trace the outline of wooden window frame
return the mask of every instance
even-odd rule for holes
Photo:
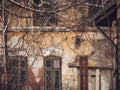
[[[44,89],[46,90],[62,90],[62,79],[61,75],[62,77],[61,72],[61,58],[56,56],[47,56],[49,57],[45,57],[44,60],[44,77],[45,75],[44,80],[44,86],[45,84]],[[51,72],[51,77],[52,81],[51,79],[52,83],[50,83],[51,85],[49,89],[48,89],[46,83],[47,85],[46,81],[47,83],[47,76],[46,78],[47,74],[46,76],[47,72],[51,71],[49,72]],[[55,60],[58,60],[59,62],[59,68],[57,67],[55,68],[53,63],[54,63]],[[47,60],[51,62],[51,66],[50,67],[46,67],[46,62]],[[54,85],[56,81],[57,80],[58,80],[59,84],[59,86],[58,87],[54,87],[57,85]],[[55,75],[56,72],[60,73],[57,75],[58,74]],[[60,80],[56,79],[54,78],[60,78],[58,79]],[[56,77],[57,76],[59,77]],[[51,88],[52,89],[50,89],[50,88]],[[56,88],[57,88],[58,89],[56,89]]]
[[[7,83],[8,81],[7,86],[7,90],[16,90],[14,89],[18,88],[22,90],[22,86],[23,87],[27,80],[27,57],[23,56],[11,56],[7,59],[9,59],[7,62],[7,68],[6,66],[7,76]],[[13,79],[12,81],[10,80]]]

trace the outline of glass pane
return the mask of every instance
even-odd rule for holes
[[[18,69],[18,64],[19,64],[18,60],[11,60],[8,66],[8,69],[14,70],[12,69]]]
[[[46,60],[46,67],[51,67],[52,65],[51,66],[51,61],[50,60]]]
[[[27,62],[25,58],[22,60],[20,60],[20,66],[22,67],[26,67],[27,66]]]
[[[55,90],[60,90],[60,72],[59,71],[55,71]]]
[[[54,60],[54,68],[60,68],[60,60]]]
[[[50,71],[46,71],[45,80],[46,87],[45,85],[46,89],[44,90],[51,90],[51,84],[52,86],[51,79],[52,74],[51,76],[52,73]]]

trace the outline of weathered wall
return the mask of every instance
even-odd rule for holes
[[[28,84],[30,89],[31,87],[31,90],[36,90],[40,87],[41,89],[39,90],[43,90],[44,88],[44,68],[43,61],[45,56],[54,55],[58,56],[62,58],[62,90],[77,90],[78,88],[78,72],[77,68],[71,68],[67,65],[75,60],[76,55],[88,55],[88,58],[89,66],[95,67],[97,66],[101,67],[102,66],[111,66],[112,60],[111,55],[105,52],[110,48],[105,48],[107,47],[111,47],[110,45],[105,39],[99,32],[88,32],[84,33],[66,32],[24,32],[9,32],[8,35],[8,40],[7,44],[8,44],[10,50],[15,49],[17,50],[10,54],[11,55],[20,55],[27,56],[28,60]],[[110,82],[105,79],[109,76],[106,74],[105,76],[103,72],[102,75],[102,82],[106,83],[102,86],[101,90],[107,90],[109,86],[107,86]],[[81,39],[80,44],[80,48],[79,46],[77,50],[75,47],[75,41],[76,36],[79,36]],[[91,80],[93,79],[90,79],[89,82],[89,87],[91,87]],[[4,43],[1,43],[1,47],[2,45]],[[3,40],[1,39],[0,39],[1,42]],[[52,51],[55,50],[54,52]]]
[[[87,25],[88,10],[88,6],[82,5],[80,3],[82,2],[78,1],[69,1],[67,0],[61,1],[62,0],[58,1],[58,6],[57,4],[59,12],[56,12],[58,24],[55,26],[64,26],[68,27],[75,26],[79,26],[79,25],[83,26]],[[35,12],[31,11],[21,8],[20,7],[13,4],[7,2],[8,4],[9,9],[11,12],[16,14],[16,15],[9,13],[8,13],[7,17],[8,15],[9,24],[8,24],[11,28],[11,26],[14,27],[18,27],[18,26],[22,27],[29,26],[33,26],[33,17],[36,18],[36,17],[33,16]],[[29,2],[27,3],[29,4],[24,5],[30,7],[28,8],[33,8],[34,10],[34,4],[32,4]],[[23,5],[23,7],[25,2],[26,1],[17,1],[17,3]],[[47,24],[47,19],[43,25],[44,26],[48,25]],[[41,20],[37,18],[38,20],[37,21],[38,24],[39,22],[40,24]],[[30,17],[28,18],[22,18],[24,17]],[[78,3],[80,4],[78,6],[77,2]],[[50,19],[47,16],[48,20]],[[22,17],[19,17],[20,16]]]
[[[44,88],[44,68],[43,61],[45,56],[53,55],[58,56],[62,58],[62,90],[77,90],[78,88],[78,81],[79,71],[75,68],[70,68],[67,64],[74,62],[76,55],[87,55],[88,57],[89,66],[96,67],[107,67],[112,65],[113,57],[113,53],[112,52],[110,43],[98,32],[87,32],[83,33],[75,32],[40,32],[40,30],[37,31],[39,32],[35,32],[31,30],[30,31],[27,29],[28,32],[8,32],[8,40],[7,44],[9,50],[14,51],[11,53],[9,52],[10,55],[20,55],[27,56],[28,60],[28,88],[31,90],[39,90],[37,89],[43,90]],[[82,28],[86,23],[87,25],[86,19],[87,13],[86,9],[89,7],[80,6],[78,7],[74,7],[69,9],[62,12],[57,13],[59,19],[58,26],[72,27],[75,26],[75,27],[81,25]],[[9,14],[8,18],[10,27],[21,27],[28,26],[32,27],[33,25],[32,19],[27,18],[19,18],[16,16]],[[106,78],[110,76],[106,71],[101,71],[101,90],[108,90],[108,88],[110,84],[109,78]],[[26,15],[32,16],[33,13],[29,12],[18,7],[15,7],[11,6],[13,7],[9,7],[11,11],[14,11],[17,15],[28,16]],[[95,71],[91,72],[90,71],[89,74],[89,90],[95,90],[95,84],[94,79],[90,77],[90,75],[96,74],[95,73]],[[80,37],[80,42],[77,50],[75,44],[76,36]],[[0,46],[3,47],[3,40],[2,31],[0,34]],[[67,4],[71,3],[67,0],[66,1],[66,3],[61,2],[61,5]],[[4,55],[1,49],[0,55]]]

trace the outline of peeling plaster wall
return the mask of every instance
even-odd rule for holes
[[[99,33],[93,32],[89,32],[81,34],[82,33],[64,32],[37,32],[39,33],[34,32],[30,32],[25,35],[25,33],[23,32],[9,32],[8,35],[8,43],[9,49],[16,48],[16,51],[18,48],[22,48],[21,53],[18,49],[17,55],[21,55],[29,57],[28,58],[28,76],[29,88],[31,88],[31,90],[37,90],[40,86],[40,90],[44,90],[44,72],[43,57],[50,55],[54,55],[58,56],[62,58],[62,90],[77,90],[78,88],[78,72],[76,68],[70,68],[68,65],[68,63],[70,63],[74,61],[75,60],[75,56],[79,54],[82,55],[88,55],[89,58],[88,63],[89,61],[89,66],[93,66],[96,67],[101,61],[101,57],[105,57],[95,46],[95,45],[98,46],[100,45],[97,45],[99,40],[104,40],[105,38]],[[81,36],[82,41],[79,48],[77,49],[75,49],[74,42],[75,44],[75,39],[76,35]],[[107,90],[108,86],[108,81],[104,78],[106,77],[103,72],[102,75],[102,82],[104,83],[102,86],[101,90]],[[106,57],[102,63],[105,63]],[[24,34],[24,38],[23,36]]]

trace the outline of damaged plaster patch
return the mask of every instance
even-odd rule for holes
[[[82,39],[86,39],[84,40],[88,39],[95,40],[100,40],[105,38],[101,33],[95,32],[89,32],[84,34],[83,33]]]
[[[94,51],[94,47],[87,41],[83,41],[81,44],[81,47],[79,49],[80,55],[88,55],[88,56],[92,55]]]
[[[19,38],[23,37],[22,36],[22,35],[18,36],[15,36],[11,37],[7,44],[8,44],[8,46],[12,47],[10,48],[16,47],[14,48],[18,48],[23,44],[23,40]]]
[[[74,60],[74,58],[71,54],[71,53],[65,50],[63,54],[62,61],[62,85],[63,83],[62,88],[64,90],[76,90],[77,86],[77,69],[75,68],[70,68],[68,67],[68,63]]]
[[[43,59],[40,57],[34,58],[36,57],[30,57],[29,56],[28,61],[29,66],[31,66],[32,71],[34,74],[34,76],[37,76],[39,74],[39,70],[42,66],[43,68]]]
[[[42,50],[43,52],[43,56],[55,55],[56,56],[62,57],[63,51],[63,50],[58,48],[52,47],[48,47],[50,48],[46,48]]]

